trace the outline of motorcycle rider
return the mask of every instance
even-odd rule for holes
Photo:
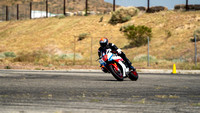
[[[135,68],[130,64],[132,64],[126,56],[122,51],[122,50],[117,47],[117,46],[112,43],[109,43],[107,38],[103,37],[104,38],[101,38],[99,42],[100,44],[100,46],[98,50],[98,56],[101,57],[106,53],[106,49],[112,49],[110,50],[114,53],[117,53],[125,62],[129,68],[129,69],[133,69],[131,70],[135,71]],[[107,69],[106,69],[102,66],[100,66],[103,72],[107,73],[108,72]]]

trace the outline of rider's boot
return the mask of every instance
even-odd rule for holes
[[[136,70],[133,66],[129,66],[129,69],[135,71]]]
[[[127,59],[127,62],[126,63],[130,70],[136,71],[134,70],[137,70],[133,67],[131,62]]]
[[[131,70],[135,71],[135,68],[130,64],[132,64],[123,52],[120,52],[122,53],[118,55],[122,57],[122,58],[125,62],[129,68]]]
[[[127,59],[126,58],[127,62],[126,62],[130,70],[136,71],[134,70],[137,70],[133,67],[131,62]]]

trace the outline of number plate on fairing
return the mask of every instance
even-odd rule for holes
[[[102,59],[100,59],[99,62],[100,64],[105,65],[106,64],[104,60]]]

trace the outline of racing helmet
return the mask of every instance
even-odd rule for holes
[[[101,38],[99,42],[101,47],[104,48],[108,45],[108,39],[104,37],[102,38]]]

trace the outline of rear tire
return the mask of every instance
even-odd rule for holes
[[[116,80],[117,79],[119,81],[123,81],[124,77],[123,79],[123,70],[121,66],[122,65],[120,65],[117,63],[116,63],[120,70],[118,72],[113,65],[109,65],[109,70]]]
[[[128,76],[130,80],[135,81],[139,78],[138,73],[136,71],[132,71],[128,74],[130,75]]]

